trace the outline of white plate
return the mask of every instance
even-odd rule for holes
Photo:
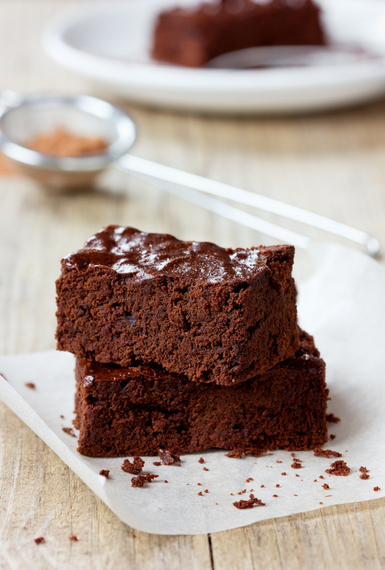
[[[324,11],[324,23],[329,36],[333,41],[354,42],[376,50],[382,56],[378,59],[329,66],[242,70],[214,69],[193,69],[161,64],[151,61],[149,54],[155,17],[160,10],[176,4],[197,4],[196,0],[131,0],[88,3],[59,15],[48,25],[44,37],[44,45],[48,54],[59,63],[102,84],[110,91],[131,100],[164,107],[222,113],[294,113],[325,110],[360,103],[380,96],[385,93],[385,3],[380,0],[318,0]]]

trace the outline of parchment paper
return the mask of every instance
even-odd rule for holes
[[[336,504],[374,499],[385,496],[385,424],[384,420],[385,380],[385,269],[364,254],[343,247],[315,244],[310,249],[315,269],[312,275],[299,289],[299,313],[301,326],[313,335],[327,365],[327,379],[330,391],[329,411],[342,419],[339,424],[329,424],[329,432],[337,436],[325,446],[340,452],[352,471],[347,477],[330,476],[325,472],[334,458],[314,457],[313,452],[299,452],[295,454],[303,461],[301,470],[290,468],[293,461],[289,452],[279,451],[256,458],[232,459],[225,456],[225,451],[205,452],[182,456],[181,465],[154,467],[153,462],[159,458],[145,458],[145,470],[159,475],[159,480],[142,488],[131,488],[131,476],[120,469],[123,459],[88,458],[76,453],[76,439],[62,432],[62,427],[71,427],[74,390],[73,355],[53,351],[14,356],[0,357],[0,371],[7,380],[0,378],[0,398],[65,461],[74,472],[127,524],[142,531],[160,534],[196,534],[220,531],[246,525],[260,520],[312,510]],[[232,503],[240,499],[248,499],[251,489],[267,506],[244,510],[237,510]],[[364,481],[359,478],[360,465],[369,469],[370,478]],[[111,474],[109,481],[98,473],[102,469],[109,469]],[[36,390],[25,387],[26,382],[35,382]],[[324,490],[321,485],[326,482],[331,490]],[[204,457],[205,465],[198,462],[200,457]],[[374,493],[374,486],[382,489]],[[199,496],[206,488],[210,491]],[[248,492],[238,496],[246,488]]]

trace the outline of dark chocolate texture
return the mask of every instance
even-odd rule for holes
[[[211,243],[184,242],[166,234],[147,234],[132,228],[109,226],[88,240],[84,248],[66,257],[62,262],[62,274],[57,282],[58,324],[56,336],[58,349],[68,351],[80,357],[127,366],[137,363],[159,365],[169,372],[186,375],[189,380],[227,385],[242,382],[264,372],[296,352],[298,339],[295,283],[291,275],[295,248],[287,245],[246,249],[224,249]]]
[[[205,2],[194,6],[174,8],[160,13],[155,24],[152,55],[154,59],[188,67],[202,67],[210,60],[224,53],[252,47],[279,45],[324,45],[326,41],[321,22],[319,7],[311,0],[273,0],[265,2],[257,2],[250,0],[222,0],[222,2]]]
[[[194,452],[212,448],[225,449],[247,449],[257,453],[279,448],[291,450],[311,450],[324,444],[327,440],[326,406],[328,393],[325,383],[325,365],[308,334],[301,333],[301,347],[294,357],[288,359],[262,375],[238,385],[227,387],[213,384],[205,385],[188,381],[185,377],[170,374],[156,366],[137,366],[126,368],[110,365],[103,365],[84,359],[77,359],[76,372],[77,384],[75,425],[79,430],[78,451],[89,456],[115,456],[156,455],[159,448],[165,448],[174,453]]]

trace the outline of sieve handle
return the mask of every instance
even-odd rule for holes
[[[117,161],[117,165],[123,170],[153,183],[157,186],[173,194],[181,197],[210,211],[285,242],[306,249],[312,239],[277,225],[204,194],[209,194],[246,205],[304,223],[350,240],[365,247],[369,255],[374,256],[379,254],[380,244],[376,238],[365,232],[331,219],[279,201],[220,182],[156,163],[145,159],[126,154]]]

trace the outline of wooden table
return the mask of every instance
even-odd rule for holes
[[[0,569],[139,569],[150,570],[305,569],[385,568],[384,500],[321,509],[310,513],[266,521],[244,528],[205,536],[156,536],[136,531],[122,524],[67,466],[5,406],[0,404]],[[374,233],[385,247],[385,101],[354,110],[309,117],[271,118],[223,118],[176,114],[128,105],[141,131],[134,154],[217,179],[298,205]],[[229,247],[275,241],[215,216],[113,170],[105,174],[95,193],[72,195],[47,195],[30,181],[17,176],[0,177],[0,353],[9,354],[54,348],[55,310],[54,282],[59,273],[59,258],[82,244],[97,228],[110,223],[133,225],[148,231],[170,232],[184,239],[210,240]],[[45,21],[69,2],[0,0],[0,86],[23,91],[48,90],[100,93],[84,81],[57,67],[41,52],[40,37]],[[42,535],[47,539],[44,545],[36,546],[33,539]],[[315,230],[309,230],[308,236],[331,239]],[[286,223],[287,227],[303,232],[299,224]],[[77,535],[79,542],[69,541],[70,535]]]

